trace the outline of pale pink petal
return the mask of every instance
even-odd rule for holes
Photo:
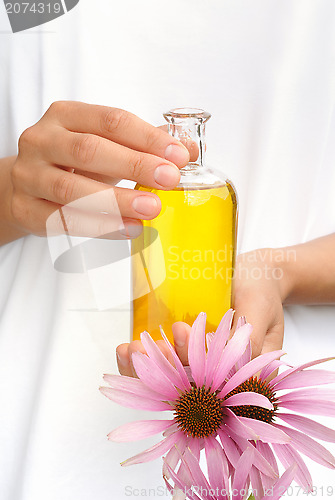
[[[283,413],[277,413],[277,417],[281,419],[293,427],[294,427],[306,434],[321,440],[331,442],[335,442],[335,430],[334,430],[303,416]]]
[[[273,488],[271,496],[271,500],[279,500],[284,494],[289,486],[292,482],[294,478],[296,473],[297,466],[298,465],[294,464],[287,470],[284,473],[281,477],[276,483]],[[269,500],[269,495],[265,495],[262,500]]]
[[[189,448],[186,448],[184,454],[183,461],[188,467],[191,473],[193,481],[193,485],[202,488],[208,492],[211,488],[200,467],[198,459],[193,455]]]
[[[162,456],[165,453],[173,446],[178,445],[178,441],[183,433],[182,432],[178,432],[164,439],[150,448],[128,459],[121,463],[122,466],[127,466],[141,463],[148,462]]]
[[[236,373],[225,385],[221,391],[218,395],[218,397],[224,398],[226,395],[238,386],[254,375],[269,363],[276,359],[284,354],[285,351],[279,350],[277,351],[271,352],[263,354],[255,358],[248,363],[239,370]]]
[[[275,475],[272,477],[279,476],[279,472],[277,464],[277,461],[269,444],[268,443],[264,443],[261,441],[257,441],[256,445],[256,449],[260,452],[261,455],[271,467],[274,472]],[[263,472],[264,474],[264,471],[260,471]]]
[[[273,387],[275,391],[286,389],[293,389],[301,387],[313,386],[334,383],[335,381],[335,373],[329,371],[323,370],[307,370],[305,371],[299,371],[288,376],[279,382],[278,381],[275,385],[272,380],[270,383],[271,387]]]
[[[274,479],[278,477],[278,472],[272,466],[263,456],[256,447],[254,450],[254,455],[253,464],[263,475],[268,477]],[[249,445],[249,442],[244,439],[239,435],[231,433],[232,439],[236,442],[242,451],[243,453]],[[260,442],[257,440],[256,444]]]
[[[251,343],[249,340],[249,343],[248,343],[245,351],[239,359],[236,364],[236,367],[238,371],[242,366],[243,366],[250,362],[252,353]]]
[[[214,332],[210,332],[206,334],[206,341],[207,351],[209,350],[209,346],[213,339],[215,335]]]
[[[299,454],[295,452],[295,451],[291,445],[286,445],[272,444],[275,452],[285,469],[289,467],[293,464],[296,463],[298,467],[295,478],[299,486],[310,493],[313,489],[313,485],[312,478],[306,465]]]
[[[261,500],[261,499],[264,495],[264,490],[261,475],[259,471],[254,467],[252,467],[250,471],[250,476],[252,488],[252,492],[255,499],[256,500]]]
[[[142,421],[138,421],[127,423],[123,425],[118,427],[108,434],[108,439],[115,442],[131,442],[143,439],[164,431],[170,427],[174,424],[174,420],[146,420]]]
[[[165,470],[167,470],[168,474],[164,476],[164,479],[167,486],[170,492],[174,491],[174,490],[169,484],[167,480],[167,478],[172,478],[172,479],[177,487],[178,488],[182,491],[185,491],[185,488],[188,488],[188,484],[187,484],[181,480],[180,475],[175,473],[175,472],[170,466],[167,462],[166,464],[165,462]],[[166,461],[163,457],[164,462]]]
[[[164,431],[163,434],[164,437],[167,437],[173,433],[179,430],[179,426],[177,422],[176,421],[173,425]]]
[[[243,316],[239,317],[237,322],[236,329],[237,329],[246,324],[247,323],[246,316]]]
[[[206,363],[205,334],[206,318],[206,314],[201,312],[193,324],[190,335],[189,341],[188,354],[189,364],[192,374],[193,379],[197,387],[201,387],[205,383]]]
[[[170,380],[172,384],[181,389],[184,389],[184,384],[177,370],[172,365],[164,355],[157,345],[148,333],[149,332],[142,332],[141,335],[141,340],[144,347],[146,351],[149,356],[161,370]]]
[[[285,364],[287,364],[280,360],[276,360],[271,363],[270,363],[265,367],[264,367],[259,376],[260,380],[264,380],[267,378],[276,370],[281,366]]]
[[[293,411],[298,412],[305,414],[319,415],[335,417],[335,402],[327,401],[316,399],[312,400],[312,399],[306,401],[298,399],[294,401],[281,402],[281,407],[289,409]]]
[[[335,390],[327,390],[315,388],[307,388],[305,389],[292,391],[278,397],[278,403],[289,401],[294,401],[297,399],[312,399],[316,400],[318,399],[334,401],[335,399]]]
[[[169,378],[165,375],[149,357],[138,351],[132,354],[132,360],[135,371],[141,381],[151,389],[162,394],[166,400],[174,401],[179,398],[179,394],[175,386],[171,382]]]
[[[126,407],[133,408],[140,410],[159,411],[172,410],[171,405],[162,401],[157,401],[143,398],[143,396],[138,396],[134,394],[125,392],[120,390],[107,387],[100,387],[100,392],[108,398],[116,403]]]
[[[274,378],[270,383],[273,387],[278,383],[285,378],[303,370],[312,366],[319,364],[335,359],[334,357],[327,357],[329,358],[324,358],[316,360],[300,365],[296,367],[293,367],[281,373]]]
[[[206,370],[206,387],[209,388],[213,380],[214,374],[217,369],[218,365],[223,354],[224,349],[229,336],[231,324],[234,312],[232,309],[229,309],[222,319],[218,327],[208,348]]]
[[[219,428],[218,433],[219,437],[223,447],[223,449],[229,461],[235,469],[240,456],[240,453],[239,453],[235,444],[229,436],[228,438],[228,436],[224,430],[220,429]]]
[[[238,461],[234,476],[234,478],[232,486],[232,490],[238,494],[234,496],[234,500],[242,500],[241,491],[245,488],[246,482],[252,466],[254,454],[254,446],[249,445],[243,453]]]
[[[168,469],[166,465],[167,464],[174,470],[175,470],[180,460],[181,455],[184,453],[188,438],[187,437],[184,433],[180,437],[178,443],[178,447],[176,446],[172,447],[168,452],[163,463],[163,475],[164,475],[169,478],[169,474]]]
[[[227,416],[224,419],[225,424],[229,430],[233,431],[240,436],[245,439],[252,440],[256,440],[260,438],[255,431],[250,427],[242,422],[239,417],[238,417],[231,411],[226,407],[225,410]]]
[[[240,406],[247,405],[258,406],[269,410],[273,410],[273,406],[271,402],[270,402],[268,398],[260,394],[252,392],[243,392],[231,396],[222,402],[223,406]]]
[[[276,427],[272,424],[258,420],[244,417],[238,417],[241,422],[249,427],[258,435],[260,440],[264,442],[277,443],[283,444],[291,441],[290,437],[285,433],[284,429],[282,430]]]
[[[216,391],[223,382],[231,369],[244,352],[249,342],[252,330],[252,326],[250,324],[246,324],[236,331],[234,335],[228,342],[224,350],[221,358],[213,377],[213,381],[211,385],[213,391]]]
[[[296,449],[310,458],[316,462],[326,467],[333,469],[335,468],[335,458],[326,448],[316,441],[308,436],[294,429],[275,424],[277,428],[282,430],[290,436],[292,440],[292,444]]]
[[[188,377],[182,364],[174,348],[170,342],[167,338],[162,328],[160,328],[161,334],[163,338],[168,346],[171,353],[172,354],[175,365],[176,368],[179,374],[184,385],[184,389],[189,390],[191,387]]]
[[[110,375],[106,374],[103,378],[114,389],[116,389],[137,395],[137,396],[141,396],[144,398],[160,401],[164,400],[164,397],[159,393],[154,391],[146,386],[142,381],[137,378],[117,375]]]
[[[212,488],[220,490],[228,488],[228,482],[229,472],[227,460],[225,456],[221,447],[216,439],[210,436],[205,439],[205,448],[206,458],[208,470],[208,477]]]
[[[200,458],[200,451],[201,451],[200,447],[200,443],[202,440],[202,438],[194,438],[190,436],[189,438],[188,447],[191,452],[196,458],[199,462]]]

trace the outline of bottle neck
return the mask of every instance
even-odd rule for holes
[[[183,173],[190,172],[205,166],[205,154],[206,150],[205,135],[205,124],[211,115],[201,110],[189,108],[184,108],[182,109],[175,109],[163,115],[168,122],[168,130],[170,134],[184,144],[190,152],[190,160],[187,166],[180,170]]]

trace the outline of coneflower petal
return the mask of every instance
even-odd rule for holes
[[[236,362],[244,352],[249,342],[252,330],[252,326],[250,324],[246,324],[235,332],[234,336],[229,340],[224,350],[220,360],[219,364],[216,369],[214,374],[213,379],[211,386],[213,391],[217,390],[225,379],[227,375]]]
[[[295,389],[295,388],[311,386],[329,384],[335,382],[335,373],[330,371],[322,370],[312,370],[300,371],[292,374],[286,377],[282,380],[280,382],[274,383],[275,379],[268,384],[273,388],[273,390],[277,391],[285,389]]]
[[[325,400],[313,399],[307,400],[301,399],[297,399],[294,401],[286,401],[281,403],[280,406],[284,408],[289,409],[293,411],[305,414],[305,413],[315,415],[329,416],[334,417],[335,415],[335,402]]]
[[[223,388],[218,395],[218,397],[224,398],[227,394],[233,390],[238,386],[254,375],[272,361],[283,355],[285,351],[280,350],[276,351],[263,354],[254,359],[249,362],[244,366],[238,370],[234,376],[225,384]]]
[[[249,342],[247,345],[245,352],[244,352],[239,360],[237,360],[236,367],[237,370],[248,363],[251,359],[252,350],[251,346],[251,342],[249,340]],[[247,323],[242,323],[245,324]]]
[[[300,372],[306,369],[316,365],[319,364],[335,359],[334,357],[326,357],[328,358],[324,358],[305,363],[296,367],[291,368],[280,374],[275,377],[270,383],[273,387],[274,386],[282,380],[298,372]],[[333,372],[328,372],[331,373]]]
[[[254,447],[250,444],[242,454],[237,464],[235,472],[232,486],[232,490],[234,495],[234,500],[242,500],[243,496],[242,491],[244,490],[246,482],[252,466],[254,455]]]
[[[103,378],[114,389],[116,389],[137,395],[147,399],[151,399],[159,401],[165,401],[164,397],[159,393],[154,391],[146,386],[142,381],[137,378],[124,376],[114,375],[105,374]]]
[[[208,348],[206,370],[206,389],[212,384],[214,374],[217,368],[221,358],[223,354],[224,348],[228,339],[233,316],[234,312],[232,309],[229,309],[222,319],[218,327],[209,344]]]
[[[199,315],[193,324],[189,340],[188,354],[189,364],[194,381],[197,387],[201,387],[205,383],[206,363],[205,334],[206,317],[206,313],[200,313]]]
[[[253,392],[242,392],[231,396],[222,402],[222,406],[240,406],[247,405],[258,406],[270,410],[274,409],[272,404],[267,397],[257,393]]]
[[[178,448],[174,445],[168,452],[163,463],[163,475],[164,475],[169,478],[169,474],[167,465],[168,465],[174,470],[175,470],[182,454],[184,453],[185,449],[186,446],[189,439],[184,433],[179,439],[178,442]]]
[[[165,341],[172,355],[175,365],[176,369],[178,372],[184,385],[184,389],[188,390],[192,387],[189,381],[188,376],[183,365],[182,364],[174,348],[166,336],[162,328],[160,328],[162,337]]]
[[[224,420],[227,428],[240,436],[245,439],[250,440],[258,440],[259,438],[258,434],[250,427],[242,422],[240,418],[238,417],[231,411],[226,407],[225,410],[226,416]]]
[[[162,440],[158,443],[144,451],[128,459],[121,463],[122,466],[127,466],[140,463],[148,462],[157,458],[161,456],[165,453],[174,445],[178,446],[178,440],[182,437],[182,433],[180,431]]]
[[[335,430],[334,430],[303,416],[291,414],[281,413],[277,413],[277,417],[306,434],[318,439],[329,442],[335,442]]]
[[[240,455],[234,442],[226,433],[226,432],[220,429],[219,428],[218,433],[219,437],[222,444],[223,449],[229,461],[235,469],[240,456]]]
[[[185,449],[184,457],[182,457],[182,460],[189,469],[191,473],[194,485],[200,488],[207,490],[207,493],[211,489],[210,485],[201,470],[198,459],[192,453],[189,448]]]
[[[277,428],[282,430],[290,436],[292,440],[292,445],[298,450],[316,462],[326,467],[333,469],[335,468],[335,458],[326,448],[316,441],[308,436],[294,429],[282,426],[278,424],[272,424]]]
[[[252,487],[252,492],[255,499],[256,500],[261,500],[264,495],[264,491],[262,479],[261,475],[259,471],[256,467],[252,467],[250,471],[250,476]]]
[[[157,345],[148,333],[149,332],[142,332],[141,335],[141,340],[144,347],[148,355],[155,363],[160,369],[170,380],[172,384],[181,389],[184,389],[185,386],[177,370],[172,365],[164,355]]]
[[[271,493],[271,499],[274,500],[279,500],[284,494],[289,486],[292,482],[295,476],[297,468],[297,464],[293,464],[290,468],[285,471],[281,477],[275,484]],[[267,495],[263,497],[263,500],[268,500],[268,495]]]
[[[278,473],[278,468],[276,471],[271,465],[264,457],[257,448],[257,445],[254,450],[254,459],[253,464],[263,475],[272,480],[277,478],[279,474]],[[235,433],[231,435],[232,439],[236,442],[242,452],[245,451],[249,444],[246,440],[242,439],[241,436]],[[274,482],[270,481],[269,486]],[[256,446],[259,442],[258,440]]]
[[[115,442],[130,442],[140,440],[152,436],[156,434],[164,431],[175,423],[173,419],[171,420],[147,420],[131,422],[118,427],[108,434],[108,439]]]
[[[108,387],[100,387],[100,392],[106,396],[109,399],[122,406],[138,409],[144,410],[155,411],[160,411],[171,410],[171,405],[163,401],[158,401],[150,399],[145,399],[141,396]]]
[[[208,476],[211,487],[216,490],[220,491],[224,489],[228,489],[228,485],[229,471],[227,460],[225,456],[222,452],[222,448],[219,444],[217,440],[210,436],[205,439],[205,448],[206,458],[208,470]]]
[[[258,420],[244,417],[237,417],[243,424],[249,427],[258,435],[260,440],[264,442],[277,443],[283,444],[291,441],[291,438],[285,433],[285,429],[280,430],[272,424]]]
[[[264,380],[267,378],[276,370],[281,366],[287,364],[280,360],[274,360],[274,361],[270,363],[265,367],[264,367],[259,376],[260,380]]]
[[[325,400],[334,401],[335,399],[335,391],[330,389],[319,389],[314,387],[312,388],[308,388],[300,390],[295,390],[288,393],[284,395],[278,396],[278,403],[289,401],[294,401],[297,399],[311,399],[316,400],[321,399]]]
[[[146,354],[137,351],[132,354],[132,362],[137,375],[142,382],[147,386],[157,392],[159,392],[168,400],[173,401],[179,397],[179,394],[176,388],[169,379]]]
[[[296,463],[298,467],[296,472],[295,479],[299,485],[307,492],[313,491],[313,484],[311,476],[307,467],[305,463],[299,454],[295,452],[291,445],[285,445],[273,444],[273,447],[278,457],[284,468],[289,468],[292,464]]]
[[[269,444],[261,441],[257,441],[256,445],[256,449],[260,452],[261,455],[271,466],[276,475],[279,476],[279,471],[276,459],[272,450]]]

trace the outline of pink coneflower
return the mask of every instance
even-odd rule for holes
[[[202,312],[194,323],[190,334],[188,350],[189,366],[189,376],[164,333],[161,334],[173,356],[175,366],[171,365],[147,332],[142,333],[141,340],[147,354],[137,352],[133,354],[132,360],[138,379],[114,375],[105,375],[104,379],[111,387],[100,387],[101,392],[110,399],[124,406],[144,410],[173,412],[170,418],[165,420],[147,420],[128,423],[112,431],[108,436],[109,440],[121,442],[138,440],[163,432],[164,439],[152,447],[122,463],[123,466],[149,461],[161,456],[167,452],[166,461],[174,470],[180,461],[180,456],[188,447],[197,457],[203,447],[210,456],[216,435],[226,440],[231,433],[236,432],[246,440],[260,440],[281,443],[289,442],[290,438],[278,428],[272,427],[264,433],[261,427],[255,430],[248,426],[228,408],[248,405],[270,411],[274,411],[274,407],[267,396],[253,391],[244,391],[228,397],[222,397],[217,393],[224,390],[227,378],[237,363],[244,363],[244,354],[249,343],[252,329],[250,324],[240,324],[232,338],[228,341],[233,313],[231,309],[223,318],[216,332],[207,336],[207,350],[205,329],[206,315]],[[282,355],[283,350],[262,355],[242,366],[249,378]],[[257,460],[258,468],[265,476],[276,477],[275,472],[258,452]],[[229,381],[229,391],[233,391],[242,382],[239,378],[234,385],[232,376]],[[225,468],[228,475],[228,461]],[[223,461],[225,456],[221,453]]]
[[[217,462],[212,470],[208,467],[208,478],[206,477],[201,468],[198,460],[188,448],[186,448],[184,454],[180,457],[184,472],[182,476],[178,474],[167,463],[166,466],[170,477],[174,482],[174,487],[170,484],[169,478],[164,477],[167,488],[175,499],[207,500],[209,497],[213,500],[242,500],[248,498],[249,493],[246,484],[247,477],[251,472],[254,460],[255,448],[249,444],[239,458],[229,486],[223,479],[224,475],[224,471],[222,467],[222,462]],[[270,489],[261,495],[261,500],[268,500],[266,499],[278,500],[285,492],[292,481],[296,472],[297,466],[293,463],[284,473],[280,478],[276,480]]]
[[[251,350],[249,345],[246,350],[244,357],[230,374],[230,378],[224,385],[218,394],[219,398],[230,398],[245,391],[249,393],[253,391],[266,397],[273,405],[273,409],[269,410],[265,408],[241,405],[230,408],[240,422],[256,433],[260,431],[265,435],[270,435],[273,430],[279,430],[290,438],[290,442],[280,443],[259,441],[251,443],[263,456],[278,474],[276,456],[286,469],[295,463],[297,467],[294,479],[302,488],[309,492],[313,490],[312,477],[300,453],[320,464],[331,469],[335,469],[335,458],[326,448],[312,438],[316,438],[330,442],[335,442],[335,431],[297,413],[331,416],[335,417],[335,391],[318,389],[311,387],[335,382],[335,373],[324,370],[307,370],[313,366],[335,358],[328,358],[314,361],[295,367],[289,368],[269,382],[268,378],[284,362],[275,360],[262,369],[259,377],[250,376],[250,369]],[[258,492],[257,499],[262,497],[262,490],[271,486],[274,480],[253,467],[249,479]],[[238,448],[239,454],[244,453],[247,445],[238,432],[234,431],[229,434]],[[236,467],[238,457],[230,455],[229,462],[233,468]],[[293,413],[286,413],[288,409]],[[279,424],[279,420],[285,425]],[[242,366],[241,361],[246,364]]]

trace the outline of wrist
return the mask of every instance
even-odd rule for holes
[[[275,280],[277,280],[278,288],[281,300],[283,304],[289,303],[294,290],[294,268],[296,260],[296,253],[293,247],[285,247],[281,248],[271,248],[267,249],[268,256],[268,263],[272,268],[272,275]]]

